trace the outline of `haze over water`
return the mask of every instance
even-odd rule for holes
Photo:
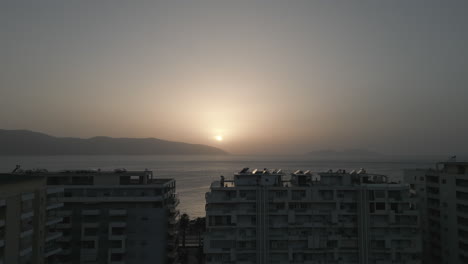
[[[141,170],[148,169],[153,171],[155,177],[162,178],[175,178],[180,201],[179,210],[188,214],[192,217],[205,216],[205,195],[212,181],[219,180],[219,176],[223,175],[229,180],[234,173],[245,167],[262,169],[267,168],[281,168],[286,174],[298,169],[316,172],[340,169],[345,169],[349,171],[353,169],[365,168],[368,172],[388,175],[392,181],[397,181],[401,178],[403,169],[410,168],[428,168],[434,166],[435,160],[396,160],[350,161],[342,160],[338,161],[316,160],[306,156],[40,156],[0,156],[0,172],[9,172],[14,169],[16,164],[21,164],[24,169],[43,168],[53,171],[67,169],[93,169],[112,170],[116,168],[125,168],[129,170]]]

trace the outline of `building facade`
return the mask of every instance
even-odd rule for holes
[[[65,194],[59,200],[65,205],[59,214],[64,220],[57,226],[63,235],[59,240],[62,251],[60,255],[60,263],[109,263],[113,264],[128,263],[175,263],[177,259],[177,250],[176,221],[178,214],[176,207],[178,203],[175,180],[171,179],[154,179],[151,171],[128,171],[121,169],[113,171],[102,171],[88,170],[53,172],[41,173],[46,177],[48,186],[62,188]]]
[[[62,237],[62,233],[58,230],[57,226],[62,220],[58,212],[64,205],[59,201],[63,194],[63,189],[59,188],[47,188],[45,178],[25,175],[9,174],[0,174],[0,263],[17,264],[44,264],[59,263],[58,259],[58,255],[62,251],[57,241]]]
[[[419,213],[415,205],[416,200],[410,192],[409,184],[388,183],[385,176],[369,174],[364,171],[348,173],[342,170],[315,174],[299,171],[292,174],[289,180],[285,180],[282,170],[250,170],[246,168],[234,175],[234,180],[227,180],[222,177],[220,181],[213,182],[206,196],[206,215],[207,230],[204,240],[204,247],[207,263],[391,263],[420,263],[421,255],[421,238],[419,228]]]
[[[459,263],[468,263],[468,162],[456,162],[443,162],[436,164],[435,168],[431,169],[414,169],[405,171],[405,181],[411,184],[411,187],[418,196],[420,200],[421,215],[423,219],[421,227],[423,231],[423,238],[425,263],[442,263],[446,264]]]

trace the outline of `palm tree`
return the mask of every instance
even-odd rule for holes
[[[185,250],[186,244],[186,231],[188,227],[190,220],[189,221],[189,216],[185,213],[183,214],[182,214],[179,220],[179,228],[182,233],[182,246]]]
[[[203,256],[202,237],[206,229],[206,218],[204,217],[200,217],[196,218],[194,222],[195,222],[193,226],[197,233],[198,239],[198,251],[197,253],[198,263],[203,263]]]
[[[198,238],[198,244],[201,245],[201,239],[202,235],[205,231],[205,227],[206,223],[205,222],[205,218],[203,217],[197,217],[194,222],[194,229],[196,230]]]

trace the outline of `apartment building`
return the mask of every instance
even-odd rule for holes
[[[9,174],[0,174],[0,263],[11,264],[45,264],[58,263],[58,255],[61,251],[58,242],[62,235],[58,230],[57,226],[62,220],[57,211],[64,205],[58,200],[63,194],[63,189],[59,188],[47,188],[45,178],[27,175]]]
[[[234,179],[228,180],[221,176],[220,181],[213,182],[206,196],[207,231],[204,240],[204,251],[206,255],[207,263],[363,263],[420,263],[421,255],[421,238],[419,228],[419,212],[415,206],[416,198],[412,195],[408,184],[392,183],[388,181],[386,176],[366,173],[364,170],[348,173],[342,170],[314,174],[309,171],[295,171],[287,180],[282,170],[250,170],[246,168],[234,174]]]
[[[124,263],[130,264],[135,263],[141,264],[148,263],[173,263],[177,262],[176,220],[178,213],[176,208],[178,204],[175,179],[155,179],[151,171],[128,171],[124,169],[120,169],[113,171],[87,170],[73,170],[57,172],[46,172],[38,174],[46,177],[48,186],[64,189],[64,195],[59,200],[65,205],[59,214],[64,220],[57,225],[63,236],[59,239],[61,250],[60,255],[60,263],[109,263],[113,264]]]
[[[425,169],[417,169],[405,170],[404,180],[410,184],[412,188],[419,198],[420,209],[422,218],[421,227],[423,231],[423,238],[425,263],[442,263],[447,264],[468,263],[468,162],[462,162],[450,161],[436,164],[435,168]]]

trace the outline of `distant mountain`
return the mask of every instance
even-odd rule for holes
[[[218,148],[205,145],[174,142],[153,138],[125,138],[95,137],[87,139],[75,138],[62,138],[50,136],[42,133],[24,130],[4,130],[0,129],[0,155],[180,155],[202,155],[229,154]]]
[[[351,149],[347,150],[340,151],[332,150],[323,150],[313,151],[306,154],[308,155],[319,158],[380,158],[384,156],[383,154],[366,150],[364,149]]]

